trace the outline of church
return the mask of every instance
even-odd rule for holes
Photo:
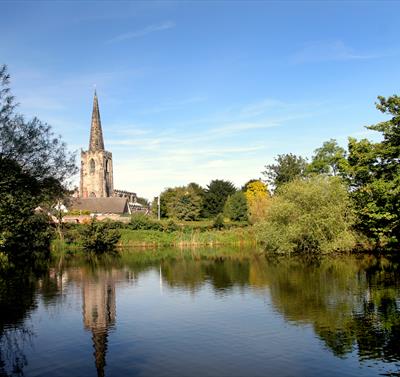
[[[87,151],[81,151],[81,157],[80,180],[79,191],[72,202],[71,210],[78,211],[88,211],[92,213],[103,214],[121,214],[130,213],[142,209],[140,204],[136,202],[137,197],[136,193],[123,190],[114,189],[113,168],[113,162],[112,153],[105,149],[98,99],[96,90],[94,96],[90,131],[89,146]]]

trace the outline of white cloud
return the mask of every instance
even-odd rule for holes
[[[345,45],[345,43],[339,40],[333,41],[326,41],[310,42],[303,46],[304,47],[294,54],[291,60],[295,64],[311,62],[336,61],[361,60],[379,58],[381,55],[357,52],[352,48]]]
[[[142,29],[122,34],[119,35],[107,41],[107,43],[113,43],[127,40],[145,36],[152,33],[161,31],[171,29],[175,27],[175,23],[171,21],[164,21],[163,23],[157,24],[149,25]]]
[[[230,135],[241,132],[258,129],[262,129],[279,126],[279,122],[271,122],[265,121],[267,122],[248,122],[234,123],[228,124],[224,126],[212,129],[210,131],[211,134],[220,136],[230,134]]]

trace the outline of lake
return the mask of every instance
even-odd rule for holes
[[[0,375],[49,376],[340,376],[400,375],[400,279],[398,263],[373,256],[340,256],[316,260],[282,257],[268,257],[257,251],[208,250],[198,251],[162,250],[150,251],[124,252],[121,257],[92,260],[69,258],[54,261],[49,269],[39,277],[23,275],[7,282],[0,279]]]

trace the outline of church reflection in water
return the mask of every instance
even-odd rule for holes
[[[115,327],[116,321],[116,283],[122,281],[133,281],[133,273],[123,270],[111,269],[113,270],[97,270],[95,275],[91,274],[86,274],[81,270],[80,277],[82,289],[82,309],[84,328],[92,333],[92,339],[94,351],[95,364],[97,371],[97,375],[100,377],[104,376],[104,371],[106,364],[106,357],[109,332]]]

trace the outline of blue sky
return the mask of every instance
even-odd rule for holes
[[[398,16],[400,9],[399,2],[233,2],[104,2],[33,2],[1,2],[0,6],[0,63],[6,63],[12,76],[12,86],[22,113],[47,121],[78,155],[81,147],[87,150],[94,84],[97,88],[106,147],[113,153],[115,188],[136,191],[141,196],[151,198],[167,187],[197,182],[205,186],[212,179],[227,179],[240,186],[250,179],[260,177],[265,164],[271,163],[276,155],[290,152],[309,157],[326,139],[335,138],[345,147],[348,136],[377,138],[363,127],[385,118],[374,107],[376,96],[398,94],[400,81]]]

